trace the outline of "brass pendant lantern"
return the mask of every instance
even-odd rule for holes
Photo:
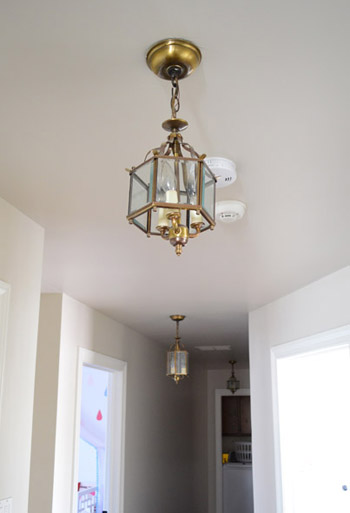
[[[227,380],[227,389],[229,389],[232,393],[233,395],[240,387],[240,381],[235,377],[234,372],[234,366],[237,362],[234,360],[230,360],[229,363],[231,364],[232,368],[232,373],[231,377]]]
[[[177,385],[184,377],[188,376],[189,366],[189,361],[188,352],[184,348],[179,335],[179,322],[183,320],[186,317],[183,315],[171,315],[170,318],[176,322],[176,330],[175,343],[172,345],[167,353],[167,376],[172,378]]]
[[[188,76],[201,62],[201,52],[193,43],[178,39],[168,39],[158,43],[149,50],[146,60],[149,67],[158,77],[171,81],[172,88],[171,97],[171,118],[163,122],[162,126],[169,134],[166,142],[148,152],[143,163],[126,171],[130,173],[129,203],[127,219],[150,237],[152,235],[160,236],[174,246],[177,255],[181,255],[182,249],[190,239],[209,229],[215,229],[215,206],[216,178],[204,161],[205,155],[199,155],[189,144],[184,142],[180,132],[186,129],[188,125],[187,121],[177,117],[180,105],[179,80]]]

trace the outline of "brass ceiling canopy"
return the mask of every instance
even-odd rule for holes
[[[171,315],[170,318],[174,321],[181,321],[185,319],[185,317],[186,316],[177,314],[175,315]]]
[[[158,77],[171,81],[171,117],[163,122],[162,126],[169,134],[167,140],[157,147],[150,150],[142,163],[127,170],[130,175],[129,204],[127,219],[149,237],[156,235],[170,242],[175,248],[176,255],[181,255],[183,248],[189,240],[208,230],[213,230],[215,226],[215,210],[216,178],[204,160],[207,155],[197,153],[191,145],[184,142],[181,132],[187,128],[188,122],[176,116],[180,108],[180,98],[179,81],[192,73],[201,62],[201,53],[197,46],[186,40],[170,38],[157,43],[148,51],[146,59],[148,66]]]
[[[178,80],[185,78],[195,70],[199,65],[201,61],[201,53],[198,47],[190,41],[174,38],[170,38],[161,41],[152,46],[149,50],[147,54],[146,60],[149,67],[158,77],[168,80],[171,80],[175,70]]]

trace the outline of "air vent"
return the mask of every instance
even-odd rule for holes
[[[231,350],[231,346],[229,345],[208,346],[210,345],[206,346],[196,346],[195,349],[202,351],[229,351]]]

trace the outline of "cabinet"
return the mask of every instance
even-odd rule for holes
[[[227,436],[232,436],[251,435],[251,426],[250,403],[250,396],[224,396],[222,399],[222,435]]]

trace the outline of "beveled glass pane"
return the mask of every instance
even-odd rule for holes
[[[159,227],[166,227],[171,228],[172,224],[170,220],[167,218],[167,214],[173,210],[167,209],[158,207],[155,213],[152,209],[151,216],[151,233],[159,235],[161,231],[156,228]],[[186,210],[179,210],[181,215],[180,224],[186,225]]]
[[[165,208],[158,207],[156,212],[155,213],[152,209],[151,214],[151,232],[149,233],[156,235],[160,235],[160,230],[157,229],[158,225],[160,227],[168,227],[168,229],[171,225],[171,221],[167,218],[167,215],[168,209],[163,209]]]
[[[185,203],[193,205],[198,205],[198,191],[199,189],[198,182],[199,164],[197,160],[181,160],[182,178],[183,189],[186,193]]]
[[[201,223],[200,231],[202,231],[209,226],[209,224],[203,215],[199,214],[198,215],[196,210],[191,211],[191,209],[188,213],[189,231],[190,234],[194,234],[198,232],[197,231],[194,224]]]
[[[203,179],[202,200],[202,204],[206,211],[213,220],[215,220],[215,179],[212,173],[208,167],[204,162],[203,165],[203,175],[204,181]]]
[[[186,376],[188,373],[188,352],[184,350],[167,351],[167,375],[179,375]]]
[[[167,354],[167,375],[174,375],[175,373],[175,352],[173,351],[168,351]]]
[[[198,205],[198,175],[199,165],[197,160],[185,160],[181,158],[170,157],[172,158],[158,158],[158,169],[156,195],[156,200],[171,203],[181,203]]]
[[[178,163],[175,159],[171,159],[159,158],[158,161],[157,187],[156,190],[156,200],[158,201],[170,203],[178,203],[179,199],[178,195],[179,187]]]
[[[187,211],[185,210],[181,210],[180,208],[181,217],[181,221],[180,221],[182,225],[187,226]],[[180,195],[180,204],[184,204],[187,203],[187,196],[185,192],[181,192]]]
[[[176,373],[180,375],[186,376],[188,373],[188,357],[187,359],[188,354],[187,351],[178,351],[176,354]]]
[[[150,233],[159,235],[160,233],[158,229],[157,231],[157,227],[159,224],[159,219],[161,219],[161,213],[158,211],[162,209],[158,209],[157,212],[153,212],[153,210],[152,209],[151,216],[151,229]]]
[[[204,216],[202,216],[203,218],[203,223],[201,227],[201,231],[204,231],[208,229],[210,225],[208,221],[206,220]]]
[[[139,167],[139,168],[130,175],[130,187],[129,210],[129,214],[133,213],[147,204],[151,201],[152,188],[153,170],[153,165],[154,161],[152,160]]]
[[[146,212],[142,214],[135,218],[134,218],[133,222],[140,228],[144,231],[146,232],[147,230],[147,219],[148,213]]]

